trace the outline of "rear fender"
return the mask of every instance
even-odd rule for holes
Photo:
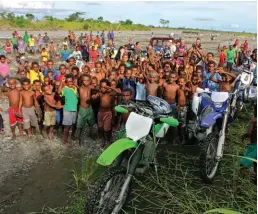
[[[221,113],[217,112],[212,112],[208,114],[207,113],[206,117],[201,120],[201,127],[208,128],[212,126],[216,123],[216,120],[223,117],[223,115]]]
[[[138,144],[138,143],[134,141],[127,138],[123,138],[118,140],[113,143],[101,154],[97,160],[97,163],[103,166],[107,166],[111,165],[116,158],[123,152],[126,150],[134,148],[137,148]]]

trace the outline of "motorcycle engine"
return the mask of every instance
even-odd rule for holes
[[[250,86],[246,88],[245,87],[243,94],[243,101],[246,103],[248,103],[252,101],[257,101],[257,87],[255,86]]]

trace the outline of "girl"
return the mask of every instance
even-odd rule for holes
[[[19,37],[18,42],[18,52],[20,55],[24,55],[25,53],[25,45],[24,41],[22,37]]]
[[[143,74],[139,74],[139,77],[137,78],[136,89],[136,100],[141,101],[146,101],[146,88],[145,79]]]
[[[11,54],[12,46],[12,45],[9,39],[7,39],[5,43],[5,50],[8,56],[9,55]]]

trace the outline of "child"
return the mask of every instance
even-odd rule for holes
[[[39,106],[39,108],[37,109],[39,121],[39,124],[41,127],[42,128],[44,117],[44,113],[43,115],[44,109],[44,97],[41,90],[41,82],[38,80],[34,80],[33,84],[34,86],[34,90],[37,102],[38,102]]]
[[[72,137],[74,138],[75,131],[76,129],[76,125],[75,127],[77,113],[78,95],[77,88],[73,85],[74,79],[72,74],[67,74],[65,78],[61,81],[66,83],[66,87],[61,87],[64,85],[62,84],[61,83],[58,89],[58,93],[65,97],[65,102],[63,110],[63,120],[62,124],[64,125],[64,138],[63,142],[65,146],[69,148],[69,147],[73,146],[68,142],[69,133],[71,126],[72,128]]]
[[[129,88],[130,88],[132,92],[132,96],[134,100],[135,99],[136,91],[136,83],[134,78],[132,78],[132,70],[128,68],[125,73],[125,76],[122,83],[122,89]]]
[[[80,83],[79,74],[79,68],[76,66],[72,67],[72,68],[71,72],[74,78],[74,86],[78,89],[80,84],[79,81]]]
[[[58,105],[54,98],[54,94],[52,91],[52,87],[48,85],[44,85],[43,87],[44,95],[44,99],[45,103],[44,108],[44,123],[43,121],[44,128],[42,132],[43,137],[46,138],[47,136],[47,130],[49,127],[49,133],[48,135],[49,139],[53,139],[53,130],[56,123],[56,112],[55,107],[56,109],[60,109],[64,106],[60,105]]]
[[[106,79],[104,79],[100,81],[100,92],[92,97],[94,99],[99,98],[100,100],[100,106],[98,114],[98,128],[100,136],[104,139],[103,145],[104,147],[106,143],[110,143],[111,142],[112,132],[111,122],[112,120],[112,101],[113,99],[111,94],[111,90],[116,91],[110,87],[110,82]]]
[[[54,82],[54,80],[53,71],[49,70],[47,74],[47,76],[49,79],[49,83],[50,85],[54,85],[55,80]],[[45,78],[46,78],[46,77],[45,76]]]
[[[219,66],[223,67],[225,63],[226,59],[226,56],[223,50],[221,50],[221,52],[219,56]]]
[[[158,81],[158,77],[156,73],[152,72],[149,75],[149,79],[144,73],[145,78],[147,81],[146,87],[147,95],[158,96],[158,90],[161,85],[161,82],[159,85]]]
[[[146,101],[146,88],[145,79],[143,74],[139,74],[138,79],[137,77],[136,90],[136,100],[139,101]]]
[[[21,114],[21,113],[19,110],[20,94],[20,90],[16,88],[16,81],[14,78],[10,78],[8,81],[9,87],[7,94],[8,94],[9,104],[9,118],[12,135],[12,140],[16,140],[15,127],[18,122],[18,127],[20,136],[23,136],[23,132],[22,128],[23,120]],[[0,128],[4,128],[2,127],[0,127]]]
[[[110,73],[109,80],[111,82],[113,80],[117,81],[118,77],[117,76],[117,72],[114,70],[113,69]]]
[[[99,93],[99,88],[98,79],[96,77],[92,77],[91,84],[91,96],[95,95]],[[93,99],[91,103],[93,110],[95,118],[95,121],[97,121],[97,117],[99,109],[99,100],[95,100]]]
[[[201,80],[200,80],[198,75],[194,73],[192,77],[191,81],[188,81],[187,86],[190,90],[188,96],[189,100],[191,101],[193,97],[193,94],[196,92],[197,88],[197,87],[202,88],[202,84]]]
[[[91,104],[90,106],[91,92],[91,76],[88,74],[84,74],[79,78],[81,78],[81,82],[82,84],[79,88],[79,97],[80,103],[77,121],[76,128],[77,126],[77,131],[79,135],[78,137],[80,138],[82,129],[85,125],[86,122],[89,126],[90,132],[90,136],[92,136],[92,128],[95,123],[95,119],[93,110]],[[80,143],[82,142],[80,141],[79,141]]]
[[[51,41],[49,48],[49,53],[50,59],[54,59],[56,54],[54,53],[56,53],[55,48],[53,41]]]
[[[55,80],[54,86],[54,90],[55,94],[54,98],[56,102],[56,105],[60,106],[65,104],[63,97],[61,97],[58,93],[58,89],[62,82],[58,80],[56,82]],[[59,135],[59,129],[61,125],[63,116],[63,110],[61,109],[56,109],[56,123],[55,128],[57,136]]]
[[[231,85],[234,81],[236,77],[234,74],[227,72],[223,71],[223,68],[220,67],[219,69],[210,76],[210,80],[214,82],[219,84],[219,91],[222,92],[230,92],[231,90]],[[217,72],[218,73],[221,75],[222,80],[215,79],[214,76]],[[232,77],[231,78],[229,81],[228,76]]]
[[[48,57],[48,51],[47,53],[46,48],[42,48],[41,52],[42,60],[45,67],[47,65]]]
[[[176,108],[176,96],[178,95],[179,87],[176,83],[177,77],[177,73],[171,73],[170,76],[169,81],[164,83],[163,85],[164,91],[164,95],[163,95],[165,100],[169,103],[172,109],[175,110]]]
[[[112,110],[113,115],[112,116],[112,125],[117,126],[117,121],[118,123],[117,118],[118,120],[117,116],[117,113],[114,108],[118,105],[119,101],[119,96],[117,96],[121,94],[121,92],[120,88],[117,87],[117,81],[115,80],[111,80],[110,83],[111,83],[111,87],[112,91],[110,92],[113,97]]]
[[[38,132],[39,128],[38,121],[37,117],[35,113],[35,109],[38,109],[38,105],[35,94],[36,93],[31,90],[30,80],[27,78],[26,78],[22,80],[22,86],[23,90],[20,93],[19,111],[23,110],[22,111],[24,123],[23,124],[25,131],[26,129],[29,137],[33,136],[32,135],[32,133],[31,126],[33,126]]]

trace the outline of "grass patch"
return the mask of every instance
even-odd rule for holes
[[[131,213],[170,214],[200,214],[209,211],[212,213],[223,213],[227,214],[242,213],[248,213],[252,214],[257,213],[257,194],[256,187],[251,181],[252,172],[250,169],[244,177],[239,176],[240,165],[238,156],[242,155],[249,140],[241,141],[241,136],[245,133],[253,111],[249,107],[247,111],[243,111],[234,122],[228,131],[225,148],[225,155],[220,165],[219,172],[213,185],[209,185],[203,184],[199,176],[199,157],[176,151],[167,151],[163,156],[159,158],[163,164],[159,166],[159,175],[158,180],[153,169],[143,176],[135,178],[131,198],[124,213],[133,214]],[[69,206],[55,209],[48,208],[44,208],[42,213],[47,214],[83,214],[85,196],[89,187],[91,186],[93,181],[103,172],[103,168],[96,165],[95,159],[91,159],[83,163],[82,170],[78,172],[74,172],[74,191],[72,195],[72,202]]]

